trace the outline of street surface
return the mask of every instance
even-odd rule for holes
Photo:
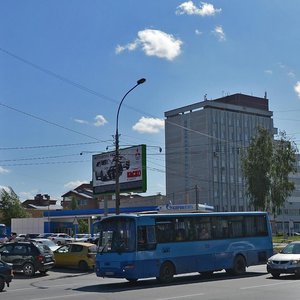
[[[83,299],[88,300],[131,300],[135,299],[148,300],[216,300],[255,300],[253,299],[262,300],[294,300],[299,298],[300,292],[300,280],[291,275],[283,275],[278,279],[273,279],[270,275],[266,273],[265,265],[248,268],[247,274],[241,277],[235,277],[229,276],[224,272],[215,273],[211,278],[207,279],[195,273],[183,276],[177,276],[172,284],[165,285],[157,283],[156,279],[139,280],[134,286],[125,280],[97,278],[94,273],[82,273],[78,271],[63,269],[54,269],[44,276],[37,273],[34,278],[27,278],[21,274],[16,274],[14,279],[9,288],[5,288],[4,292],[0,293],[0,300],[47,300],[56,299],[61,300],[66,299],[79,300]]]

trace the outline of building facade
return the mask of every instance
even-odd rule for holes
[[[268,99],[241,94],[236,94],[213,100],[207,100],[165,112],[165,135],[166,157],[166,195],[169,202],[176,203],[200,203],[214,206],[215,211],[245,211],[251,209],[245,193],[245,184],[242,173],[240,157],[243,150],[249,146],[251,139],[257,132],[258,127],[267,128],[271,134],[277,133],[272,120],[273,113],[269,109]]]

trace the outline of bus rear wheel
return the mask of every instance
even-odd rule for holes
[[[234,260],[233,264],[233,268],[231,269],[226,269],[226,272],[230,274],[231,275],[241,275],[245,273],[246,271],[246,262],[243,256],[241,255],[237,255]]]
[[[170,262],[166,262],[162,264],[160,270],[160,274],[158,278],[157,276],[158,281],[163,283],[167,283],[172,282],[175,274],[175,269],[174,265]]]

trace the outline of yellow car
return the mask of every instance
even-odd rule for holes
[[[83,271],[86,271],[94,268],[95,264],[95,259],[97,250],[97,246],[95,244],[83,242],[73,242],[66,245],[62,246],[53,252],[55,260],[55,266],[66,267],[73,267],[78,268]]]

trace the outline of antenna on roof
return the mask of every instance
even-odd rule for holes
[[[207,94],[205,94],[204,97],[204,101],[208,100],[207,99]]]
[[[267,99],[267,92],[265,90],[264,99]]]

